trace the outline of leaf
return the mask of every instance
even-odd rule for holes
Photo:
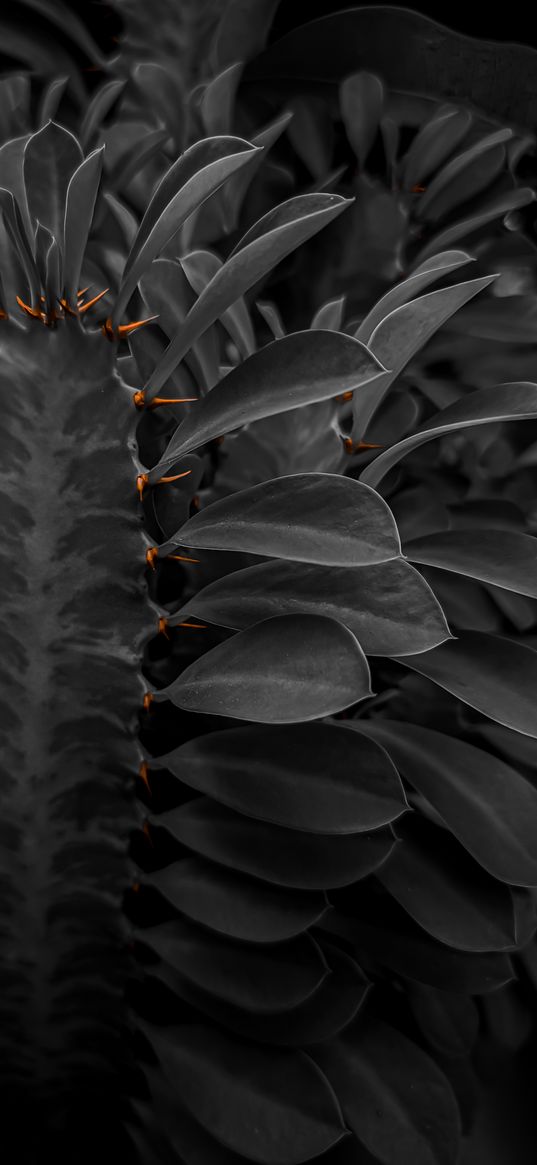
[[[379,323],[369,338],[368,346],[385,368],[389,370],[377,384],[369,386],[353,399],[354,425],[359,437],[364,433],[373,415],[389,388],[407,364],[449,318],[473,297],[493,282],[496,276],[491,275],[457,284],[428,293],[395,309]]]
[[[205,85],[199,106],[199,110],[205,131],[209,135],[224,135],[231,131],[236,94],[243,66],[242,60],[228,66],[216,75]]]
[[[164,468],[172,464],[183,454],[194,450],[211,439],[258,419],[288,411],[299,406],[329,399],[344,391],[358,388],[368,381],[380,376],[384,370],[374,356],[356,340],[338,333],[309,330],[295,333],[269,344],[239,365],[220,382],[217,389],[202,398],[173,436],[158,465],[151,472],[150,481],[161,475]]]
[[[419,130],[407,152],[403,173],[403,187],[410,190],[414,185],[423,183],[449,156],[466,137],[472,121],[472,113],[468,110],[443,105]]]
[[[383,719],[372,721],[353,721],[347,726],[378,742],[386,750],[405,779],[427,799],[467,851],[496,879],[522,886],[537,886],[537,841],[535,827],[537,816],[537,791],[530,782],[498,757],[467,742],[431,729]]]
[[[170,625],[182,621],[187,613],[195,612],[197,617],[220,626],[243,630],[272,617],[291,617],[327,618],[344,624],[357,638],[364,652],[371,655],[414,655],[418,651],[426,652],[451,636],[444,614],[428,584],[405,560],[395,559],[387,563],[355,569],[288,563],[277,560],[235,571],[211,583],[193,596],[170,620]]]
[[[118,324],[141,276],[194,210],[199,206],[256,153],[256,148],[241,138],[233,137],[215,137],[197,142],[184,152],[168,170],[157,187],[144,215],[125,265],[123,277],[111,318],[114,327]]]
[[[346,299],[344,295],[343,297],[328,301],[318,309],[314,316],[310,325],[311,329],[323,329],[328,330],[341,331],[342,327],[344,310]]]
[[[445,214],[449,213],[454,206],[474,196],[493,181],[505,164],[505,150],[503,144],[513,137],[513,131],[506,127],[492,133],[474,143],[463,152],[453,158],[437,173],[420,199],[416,211],[416,218],[435,222]]]
[[[2,213],[7,235],[15,252],[26,278],[31,302],[37,302],[40,292],[40,277],[36,263],[29,246],[25,232],[21,214],[11,192],[0,188],[0,209]]]
[[[424,425],[413,434],[379,455],[360,475],[360,480],[376,488],[386,473],[411,451],[432,439],[476,425],[495,424],[504,421],[526,419],[537,417],[537,385],[529,382],[506,383],[490,388],[476,390],[462,397],[426,421]]]
[[[534,295],[514,295],[503,295],[472,304],[463,309],[461,313],[450,322],[450,329],[459,332],[465,336],[474,336],[481,339],[491,340],[497,343],[535,344],[535,337],[537,329],[537,306]]]
[[[308,832],[339,835],[370,830],[391,822],[405,811],[406,801],[397,773],[385,752],[371,741],[360,739],[339,725],[314,724],[305,726],[243,727],[214,732],[188,741],[172,752],[159,756],[158,762],[191,787],[250,817]]]
[[[169,129],[158,128],[147,133],[137,145],[136,151],[129,146],[111,167],[108,176],[108,183],[111,188],[120,192],[128,190],[129,185],[142,171],[149,161],[158,155],[163,154],[170,139]]]
[[[239,871],[277,886],[303,890],[327,890],[351,884],[377,870],[391,853],[395,843],[393,833],[387,829],[367,834],[362,833],[333,837],[326,835],[313,835],[249,819],[206,797],[200,797],[176,809],[170,810],[153,818],[153,824],[169,831],[175,839],[197,853],[235,871]]]
[[[535,695],[537,688],[537,651],[519,642],[482,632],[464,631],[457,639],[444,643],[423,655],[405,656],[404,665],[424,676],[496,722],[533,738],[537,738],[537,725]]]
[[[263,165],[267,152],[291,123],[294,115],[289,109],[276,118],[261,130],[252,135],[252,145],[257,147],[259,151],[246,170],[241,171],[232,177],[222,190],[219,196],[222,203],[224,224],[227,234],[236,229],[244,199],[253,180],[258,170]]]
[[[479,1012],[473,999],[422,985],[415,985],[406,984],[405,988],[415,1020],[430,1045],[442,1055],[453,1057],[468,1056],[471,1052],[478,1034],[479,1024]]]
[[[329,973],[329,968],[317,943],[307,933],[281,943],[260,945],[228,939],[178,918],[160,925],[147,927],[139,932],[140,939],[198,988],[233,1006],[249,1012],[267,1014],[298,1006],[315,993]]]
[[[246,61],[263,49],[277,5],[277,0],[258,0],[254,10],[250,0],[232,0],[222,11],[217,30],[212,43],[212,62],[215,68],[222,67],[236,60]]]
[[[151,1029],[150,1038],[166,1075],[180,1094],[181,1101],[200,1124],[223,1144],[246,1157],[263,1165],[297,1165],[323,1153],[340,1140],[347,1132],[335,1095],[322,1073],[304,1052],[264,1048],[240,1041],[208,1027],[190,1025],[175,1029]]]
[[[436,254],[413,270],[409,277],[395,284],[371,309],[355,333],[356,338],[367,344],[380,323],[395,310],[416,297],[418,293],[435,281],[451,273],[467,263],[475,260],[464,252],[455,250]]]
[[[415,262],[422,263],[439,251],[481,229],[492,221],[528,204],[535,200],[537,194],[529,187],[519,187],[497,196],[484,206],[480,208],[479,212],[455,223],[443,230],[426,244],[415,258]]]
[[[512,949],[517,944],[513,901],[509,889],[489,876],[465,852],[448,832],[421,819],[413,819],[412,824],[400,822],[396,833],[402,840],[387,866],[378,873],[379,880],[415,921],[437,940],[457,949],[479,953]]]
[[[41,222],[59,242],[63,237],[63,232],[66,196],[70,179],[83,161],[82,151],[75,137],[67,130],[51,121],[28,140],[24,154],[23,171],[31,223]]]
[[[362,169],[377,134],[384,104],[385,90],[381,78],[372,73],[363,71],[347,77],[340,85],[340,105],[342,118],[347,136]]]
[[[54,119],[70,78],[66,75],[55,78],[43,91],[40,101],[36,121],[39,129],[50,121]]]
[[[405,554],[411,561],[427,564],[483,581],[517,593],[537,598],[537,538],[523,533],[498,529],[482,530],[465,530],[451,529],[428,535],[406,543]]]
[[[169,699],[177,706],[188,710],[266,723],[288,723],[311,720],[336,712],[371,695],[369,668],[361,647],[351,632],[332,618],[306,615],[283,615],[260,623],[218,645],[193,663],[170,685],[154,694],[155,701]]]
[[[460,1131],[458,1109],[448,1081],[432,1059],[398,1030],[371,1018],[329,1044],[315,1050],[315,1058],[326,1074],[340,1099],[346,1120],[360,1141],[384,1165],[454,1165],[458,1158]]]
[[[158,392],[167,378],[184,357],[195,340],[233,303],[285,257],[340,214],[352,201],[333,194],[306,194],[291,199],[270,211],[247,231],[202,293],[175,335],[161,362],[157,366],[151,379],[152,391]]]
[[[249,313],[242,296],[222,314],[220,322],[238,348],[241,355],[244,359],[256,351],[256,339]],[[192,288],[198,296],[210,280],[222,265],[222,261],[213,252],[200,250],[182,257],[180,262]]]
[[[355,480],[338,474],[318,473],[302,473],[273,479],[230,495],[211,504],[188,521],[169,541],[169,545],[181,545],[199,548],[239,551],[305,562],[351,567],[388,561],[401,555],[397,529],[389,508],[381,496]],[[292,523],[287,511],[292,498]],[[167,553],[167,543],[160,553]]]
[[[277,943],[301,933],[320,920],[329,905],[326,896],[318,891],[291,891],[225,868],[197,857],[189,857],[148,874],[144,872],[144,883],[157,889],[174,907],[185,915],[219,933],[235,938],[261,943]]]
[[[219,1023],[246,1038],[266,1044],[293,1047],[310,1046],[333,1037],[353,1020],[366,998],[369,985],[356,962],[337,948],[323,942],[323,953],[326,957],[330,972],[315,993],[298,1007],[268,1014],[252,1014],[239,1007],[234,1008],[215,997],[202,992],[167,966],[155,968],[154,974],[180,997]]]
[[[81,145],[84,150],[88,148],[95,133],[102,128],[104,120],[114,104],[124,90],[126,82],[124,78],[110,80],[97,89],[88,103],[80,126],[79,137]]]
[[[88,156],[71,178],[67,189],[63,241],[64,252],[63,265],[63,292],[68,303],[74,306],[79,287],[83,260],[93,216],[102,170],[104,146]]]
[[[430,937],[379,884],[371,881],[351,887],[346,893],[352,894],[352,919],[344,919],[338,914],[328,914],[322,923],[322,929],[353,942],[366,966],[370,959],[399,976],[446,991],[464,995],[480,995],[495,991],[516,976],[509,956],[503,953],[476,954],[455,950]]]

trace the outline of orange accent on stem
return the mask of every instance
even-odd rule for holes
[[[142,761],[140,765],[138,775],[145,785],[150,795],[151,793],[151,789],[149,781],[149,769],[146,761]]]
[[[151,846],[155,845],[154,844],[150,834],[149,825],[147,821],[143,825],[142,831],[144,835]]]
[[[150,692],[145,692],[143,699],[143,710],[148,712],[153,702],[153,694]]]
[[[337,403],[345,403],[353,399],[353,391],[347,391],[342,394],[337,396],[334,398]]]
[[[4,319],[8,318],[8,313],[2,308],[0,308],[0,319]]]
[[[78,310],[80,315],[82,315],[99,301],[109,290],[109,288],[105,288],[104,290],[94,297],[89,301],[79,306]]]
[[[110,317],[108,317],[105,322],[101,325],[101,329],[105,337],[110,341],[114,341],[115,337]]]
[[[143,409],[145,404],[145,395],[143,390],[139,390],[133,394],[133,403],[137,409]]]
[[[167,555],[166,558],[182,562],[196,563],[196,564],[200,562],[200,560],[193,558],[180,555]]]
[[[146,552],[146,562],[149,567],[154,570],[156,569],[155,564],[155,560],[158,555],[158,547],[150,547]]]
[[[166,617],[161,616],[158,621],[157,634],[163,634],[169,639],[170,637],[167,630],[168,625],[168,621]]]
[[[144,488],[148,483],[149,479],[147,474],[144,473],[137,476],[136,481],[136,486],[139,496],[141,502],[143,499]]]
[[[413,193],[424,193],[426,189],[425,187],[419,184],[416,184],[412,186],[411,191]]]

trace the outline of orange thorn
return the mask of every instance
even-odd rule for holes
[[[154,397],[147,405],[148,409],[152,409],[164,405],[172,403],[180,403],[193,402],[198,400],[198,397],[184,398],[170,398]]]
[[[26,314],[33,318],[43,319],[43,313],[39,309],[33,308],[22,301],[22,300],[17,294],[16,300],[19,305]]]
[[[361,441],[355,444],[351,438],[343,438],[343,444],[346,452],[350,454],[367,450],[384,448],[384,445],[368,443]]]
[[[158,314],[144,320],[133,322],[126,325],[121,325],[117,327],[117,332],[120,339],[125,337],[142,327],[158,318]]]
[[[148,822],[145,822],[143,826],[142,831],[147,840],[152,847],[154,844],[152,839],[150,833]]]
[[[165,617],[161,616],[158,621],[157,635],[161,633],[165,635],[169,639],[170,637],[167,630],[168,625],[168,621]]]
[[[156,484],[168,483],[176,481],[189,475],[192,473],[192,470],[188,470],[176,475],[163,477],[158,480]]]
[[[153,703],[153,694],[150,692],[145,692],[143,699],[143,707],[144,711],[148,711]]]
[[[137,476],[136,481],[136,486],[139,496],[141,502],[143,499],[143,494],[145,486],[148,484],[149,479],[147,474],[144,473]]]
[[[337,403],[345,403],[353,399],[353,391],[347,391],[342,394],[337,396],[334,398]]]
[[[416,184],[412,186],[411,191],[413,193],[421,193],[425,192],[426,188],[420,184]]]
[[[62,297],[58,301],[65,313],[76,318],[77,312],[71,308],[66,299],[67,298]]]
[[[158,547],[150,547],[146,552],[146,562],[149,567],[154,570],[156,569],[155,564],[155,560],[158,555]]]
[[[150,795],[151,793],[151,788],[149,782],[149,770],[147,762],[143,761],[140,765],[138,775],[145,785]]]
[[[8,318],[8,313],[2,308],[0,308],[0,319],[4,319]]]
[[[131,888],[134,893],[138,893],[140,890],[140,882],[136,882],[132,884]],[[134,943],[130,945],[134,946]]]
[[[115,337],[110,317],[108,317],[105,322],[101,325],[101,329],[105,337],[111,341],[114,341]]]
[[[197,623],[185,622],[181,622],[176,626],[184,627],[200,629],[207,629],[207,625]]]
[[[88,285],[88,286],[84,288],[79,290],[77,293],[77,299],[81,298],[84,294],[86,294],[92,285]]]
[[[145,404],[145,394],[143,390],[139,390],[133,394],[133,403],[137,409],[143,409]]]
[[[193,563],[198,563],[201,561],[194,558],[178,555],[167,555],[166,557],[177,561]]]
[[[195,494],[197,495],[194,495],[191,501],[191,505],[195,510],[199,510],[200,508],[201,503],[199,495]]]
[[[78,307],[79,314],[82,315],[88,310],[104,296],[109,290],[109,288],[105,288],[104,290],[89,301]]]

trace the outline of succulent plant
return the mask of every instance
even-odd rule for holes
[[[522,334],[530,373],[534,254],[526,219],[505,218],[535,199],[516,177],[517,160],[530,144],[521,130],[484,127],[481,114],[393,97],[373,72],[346,73],[332,103],[309,93],[245,104],[242,67],[229,58],[235,30],[244,26],[244,60],[258,53],[275,5],[260,3],[253,31],[237,1],[222,13],[207,70],[181,115],[165,97],[148,111],[143,101],[170,62],[131,59],[135,22],[112,78],[96,89],[77,134],[54,120],[60,88],[52,81],[33,121],[28,85],[15,78],[0,159],[0,330],[4,410],[1,506],[4,605],[2,611],[2,1081],[8,1121],[25,1165],[46,1155],[83,1165],[100,1155],[152,1165],[297,1165],[318,1158],[329,1165],[456,1165],[467,1148],[488,1076],[520,1055],[531,1031],[535,989],[537,588],[533,478],[537,385],[531,375],[496,377],[481,348],[499,328],[509,353]],[[336,160],[330,143],[343,126],[359,166],[334,179],[339,193],[316,192]],[[139,157],[120,139],[127,123],[148,129]],[[353,249],[366,219],[375,245],[359,267]],[[376,278],[386,214],[398,220]],[[456,225],[471,197],[477,199],[471,230]],[[244,72],[245,87],[261,74],[267,52]],[[324,283],[319,263],[337,243]],[[315,268],[315,294],[300,295]]]

